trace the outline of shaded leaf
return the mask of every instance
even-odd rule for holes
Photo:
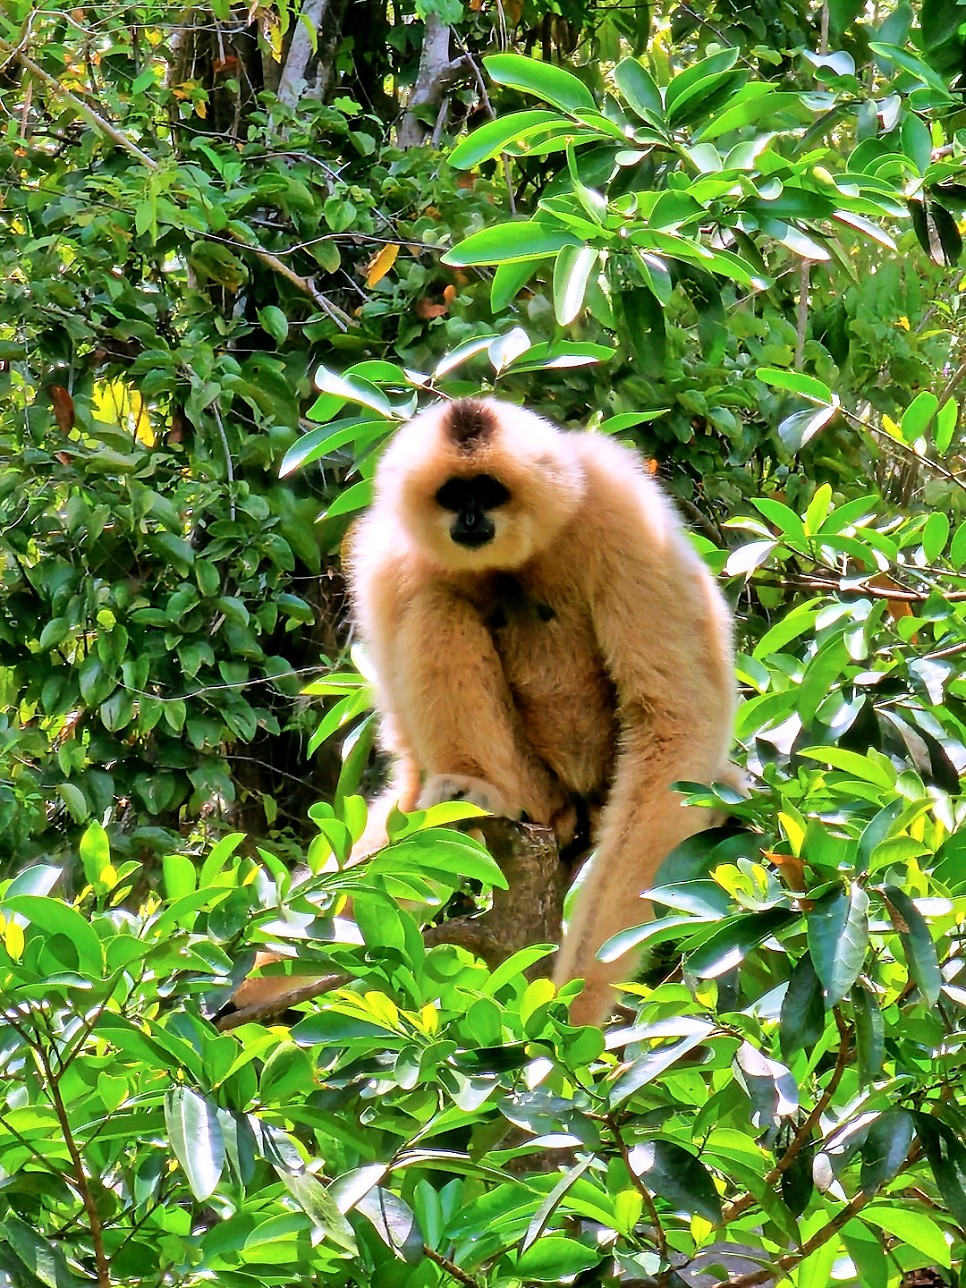
[[[672,1209],[702,1216],[714,1225],[721,1220],[721,1206],[719,1197],[710,1173],[696,1157],[678,1144],[660,1138],[634,1145],[628,1152],[628,1162],[632,1170],[651,1193],[665,1200]]]
[[[831,1008],[848,993],[863,968],[869,940],[868,912],[869,898],[860,885],[852,884],[848,891],[834,891],[815,904],[806,915],[809,949],[815,971],[824,988],[826,1008]]]

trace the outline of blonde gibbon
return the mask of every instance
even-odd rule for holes
[[[593,856],[556,959],[556,981],[585,980],[571,1012],[575,1022],[601,1023],[613,1002],[611,984],[626,976],[633,962],[600,963],[595,954],[606,938],[645,919],[648,910],[638,897],[674,846],[714,822],[706,809],[684,806],[672,782],[736,779],[728,760],[735,698],[730,611],[668,501],[632,451],[599,434],[563,431],[529,410],[489,398],[457,400],[422,412],[396,434],[377,468],[375,501],[350,542],[349,577],[356,622],[372,662],[384,746],[393,759],[390,789],[372,806],[371,822],[354,858],[384,843],[384,821],[393,804],[407,811],[449,799],[468,799],[496,814],[554,826],[561,843],[571,840],[578,815],[592,819]]]

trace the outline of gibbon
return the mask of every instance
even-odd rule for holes
[[[663,493],[630,450],[599,434],[563,431],[529,410],[486,397],[433,406],[400,429],[377,466],[374,503],[350,542],[349,580],[356,621],[373,666],[383,745],[393,758],[390,788],[372,807],[371,822],[354,858],[385,842],[384,822],[393,804],[406,812],[451,799],[467,799],[498,815],[551,825],[563,845],[572,839],[579,818],[590,818],[595,855],[580,887],[555,965],[555,981],[585,980],[570,1012],[575,1023],[602,1023],[613,1001],[611,987],[634,963],[597,961],[596,952],[608,937],[647,918],[639,896],[673,847],[715,821],[707,810],[683,805],[672,782],[736,780],[728,759],[735,701],[731,612]]]

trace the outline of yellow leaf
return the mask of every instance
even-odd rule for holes
[[[121,379],[110,381],[100,381],[95,383],[92,395],[92,413],[95,420],[118,427],[146,446],[152,446],[156,440],[143,399],[138,390],[128,388]]]
[[[372,288],[390,271],[398,255],[400,248],[398,244],[391,243],[382,247],[370,263],[368,267],[365,281],[368,288]]]
[[[10,957],[16,960],[21,958],[25,944],[23,927],[10,920],[6,926],[4,932],[4,945]]]

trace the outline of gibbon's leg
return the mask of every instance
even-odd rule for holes
[[[445,799],[470,799],[507,817],[527,816],[531,821],[549,824],[567,800],[558,782],[527,742],[500,661],[487,628],[471,604],[448,592],[433,592],[411,602],[397,630],[390,675],[380,677],[387,704],[425,778],[418,802],[421,808]]]
[[[557,956],[554,973],[557,986],[573,978],[584,977],[584,990],[571,1005],[571,1021],[580,1024],[602,1024],[615,1000],[611,985],[632,973],[634,953],[604,964],[595,955],[605,940],[624,929],[647,920],[651,913],[650,903],[640,899],[641,890],[650,886],[661,862],[680,842],[715,823],[713,810],[683,805],[681,796],[669,788],[677,780],[708,782],[721,778],[721,730],[709,727],[703,736],[694,726],[694,717],[653,710],[626,723],[621,735],[623,747],[611,792],[599,825],[600,844],[577,894],[570,921]]]

